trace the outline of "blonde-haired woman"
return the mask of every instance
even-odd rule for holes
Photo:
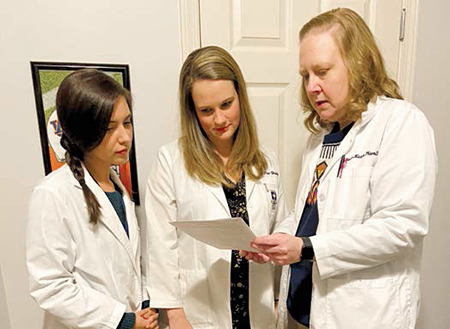
[[[162,309],[161,322],[167,317],[170,328],[275,328],[274,266],[270,264],[256,267],[239,256],[237,251],[220,250],[197,241],[170,225],[170,221],[216,219],[241,216],[256,234],[270,234],[278,220],[283,218],[285,210],[283,193],[277,161],[274,154],[259,146],[254,117],[250,108],[245,83],[239,67],[230,54],[221,48],[212,46],[196,50],[189,55],[181,69],[179,86],[180,100],[181,138],[162,147],[149,176],[146,198],[146,209],[148,224],[148,241],[149,275],[147,288],[151,297],[151,306]]]
[[[300,72],[303,82],[301,89],[303,105],[308,117],[304,124],[313,133],[308,140],[302,163],[303,167],[298,188],[295,212],[275,234],[256,238],[253,245],[264,253],[262,257],[285,266],[281,282],[279,328],[285,328],[290,321],[314,328],[374,328],[414,328],[420,306],[420,263],[423,239],[427,232],[436,176],[437,162],[433,131],[422,111],[402,99],[397,84],[387,75],[380,52],[368,27],[360,16],[350,9],[341,8],[326,12],[312,19],[300,30]],[[250,253],[246,257],[251,260],[254,255]]]

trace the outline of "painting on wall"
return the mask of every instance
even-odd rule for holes
[[[31,62],[31,66],[40,136],[45,172],[46,175],[50,173],[63,165],[65,152],[60,143],[60,139],[62,133],[57,116],[56,109],[56,94],[59,86],[63,79],[73,71],[83,68],[94,68],[104,72],[112,77],[128,90],[130,90],[129,66],[125,64],[96,64],[74,63],[38,62]],[[123,184],[134,201],[137,206],[140,202],[139,197],[134,138],[131,149],[129,162],[123,165],[118,165],[112,167],[119,176]]]

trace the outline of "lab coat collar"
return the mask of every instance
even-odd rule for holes
[[[125,249],[131,260],[135,271],[139,274],[140,270],[137,266],[135,259],[136,252],[138,252],[139,230],[135,219],[133,203],[129,197],[127,192],[120,180],[114,171],[110,168],[110,175],[113,181],[118,185],[121,190],[125,206],[130,238],[129,239],[118,216],[114,208],[105,193],[90,174],[86,167],[82,163],[86,184],[96,197],[101,207],[101,211],[100,222],[104,224],[111,234],[113,234],[119,242]],[[74,176],[75,184],[80,189],[82,188]]]
[[[356,122],[358,123],[359,121],[360,126],[364,126],[372,120],[377,111],[377,109],[381,103],[383,99],[386,99],[386,96],[378,96],[375,100],[375,101],[369,103],[367,107],[367,110],[362,113],[361,117],[362,118]]]
[[[352,128],[349,133],[353,131],[353,132],[358,130],[369,123],[375,115],[377,111],[377,109],[383,99],[386,99],[386,96],[377,96],[377,98],[373,101],[368,103],[366,111],[362,112],[361,117],[359,120],[357,120]],[[314,139],[318,139],[321,143],[323,140],[324,136],[330,133],[332,129],[332,127],[327,129],[322,129],[319,133],[312,136]]]
[[[344,139],[341,143],[339,147],[333,157],[328,163],[328,167],[321,179],[322,181],[328,176],[331,171],[332,166],[336,165],[343,155],[350,149],[353,144],[357,134],[360,130],[360,129],[366,125],[373,119],[382,100],[386,98],[385,96],[378,96],[375,101],[371,102],[367,105],[367,110],[362,113],[361,118],[357,120]],[[329,133],[332,129],[327,129],[312,137],[316,139],[316,147],[314,151],[314,159],[318,159],[322,146],[322,142],[325,135]],[[313,161],[308,165],[310,165],[309,172],[313,173],[317,164]]]

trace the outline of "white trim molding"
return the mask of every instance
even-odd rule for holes
[[[180,25],[181,43],[182,57],[182,61],[186,60],[185,59],[192,51],[201,47],[201,37],[200,14],[200,7],[199,0],[179,0]]]
[[[418,18],[419,0],[403,0],[403,4],[402,8],[406,9],[406,19],[404,29],[404,39],[400,44],[398,70],[398,74],[397,81],[400,87],[405,100],[411,101],[414,85],[416,61],[417,34],[418,28]]]

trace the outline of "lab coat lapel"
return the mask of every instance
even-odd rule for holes
[[[229,216],[231,216],[229,209],[228,203],[226,199],[224,191],[222,186],[218,185],[210,186],[212,185],[207,185],[207,188],[214,196],[219,202],[224,209],[225,209]],[[255,182],[246,178],[246,189],[247,201],[250,200],[251,195],[252,195],[255,188],[256,184]]]
[[[255,182],[251,180],[246,178],[245,184],[246,182],[246,187],[247,203],[250,200],[256,185],[256,183]]]
[[[309,158],[305,159],[305,165],[308,167],[302,170],[307,170],[305,177],[307,177],[305,181],[301,182],[299,186],[301,186],[302,190],[302,201],[304,202],[308,193],[313,182],[314,173],[316,168],[322,147],[322,143],[325,133],[317,136],[314,136],[316,145],[314,149]],[[300,208],[303,209],[303,206]]]
[[[101,207],[101,215],[100,220],[107,229],[118,241],[125,249],[130,258],[136,272],[139,273],[135,260],[135,254],[133,249],[137,248],[137,245],[133,248],[132,244],[126,233],[118,216],[114,208],[105,193],[95,181],[83,165],[85,180],[87,185],[95,195]],[[130,214],[130,203],[126,201],[129,197],[125,196],[126,192],[124,192],[124,201],[129,229],[130,238],[133,238],[134,244],[137,244],[136,233],[137,229],[134,224]],[[123,185],[120,182],[119,186],[123,189]],[[115,177],[114,172],[110,176]],[[117,183],[116,179],[112,179]]]
[[[312,184],[317,161],[319,157],[322,146],[323,134],[316,136],[310,137],[316,140],[314,140],[315,145],[313,150],[308,157],[303,159],[303,166],[298,187],[296,202],[295,225],[295,230],[299,223],[306,199]]]
[[[131,245],[132,251],[132,256],[134,260],[137,260],[135,255],[139,254],[140,250],[138,250],[139,246],[140,237],[140,233],[136,217],[134,203],[130,198],[125,188],[119,178],[112,169],[111,172],[111,176],[113,181],[121,188],[124,202],[126,211],[126,215],[128,226],[129,236],[129,240],[126,236],[126,240],[129,245]],[[134,266],[136,267],[137,264],[134,261]],[[138,273],[139,269],[135,268]],[[125,232],[122,226],[122,230]]]
[[[216,185],[212,186],[210,185],[206,185],[206,187],[214,196],[227,213],[229,217],[230,216],[231,216],[228,205],[223,188],[221,185]]]

